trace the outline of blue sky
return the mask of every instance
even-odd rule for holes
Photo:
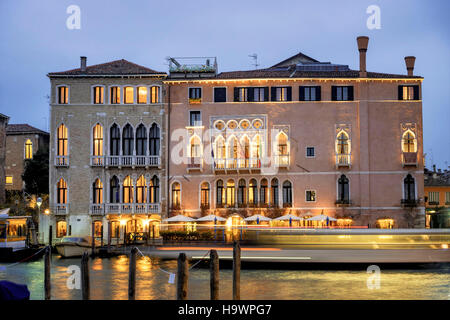
[[[0,82],[0,112],[11,116],[10,123],[27,123],[47,131],[49,112],[47,97],[49,90],[48,72],[78,68],[80,55],[86,55],[88,66],[122,58],[161,71],[167,71],[165,57],[170,56],[217,56],[220,71],[252,69],[250,54],[257,53],[260,67],[267,67],[300,51],[318,60],[346,64],[357,70],[359,65],[356,37],[363,34],[370,37],[367,59],[368,71],[406,74],[404,56],[413,55],[417,58],[414,73],[424,77],[423,88],[424,150],[427,155],[427,166],[433,163],[442,168],[450,165],[450,76],[450,1],[388,0],[331,1],[317,0],[312,1],[286,0],[168,1],[143,0],[113,1],[45,1],[0,0],[1,77]],[[70,30],[66,27],[67,7],[74,4],[81,8],[81,30]],[[365,11],[372,4],[381,8],[381,29],[368,30],[366,23],[369,16]]]

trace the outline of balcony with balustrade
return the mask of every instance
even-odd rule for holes
[[[262,165],[261,158],[230,158],[228,159],[214,159],[214,163],[213,167],[215,173],[234,173],[238,172],[242,173],[251,172],[260,172]]]
[[[276,167],[281,168],[289,168],[290,164],[290,158],[289,154],[286,154],[282,155],[276,155],[275,158],[275,163]]]
[[[153,167],[161,167],[161,156],[138,156],[140,155],[125,156],[121,156],[106,156],[106,160],[105,167],[119,167],[117,168],[125,167],[133,167],[131,168],[140,167],[146,167],[144,168]],[[91,165],[92,163],[92,157],[91,159]]]
[[[55,166],[58,167],[69,167],[69,157],[67,156],[55,156]]]
[[[403,167],[410,166],[416,166],[416,168],[418,164],[417,157],[417,152],[402,152],[402,165]]]
[[[104,205],[105,211],[104,209],[105,214],[161,214],[161,203],[106,203]],[[91,207],[95,205],[91,205]]]
[[[52,205],[50,209],[51,209],[51,213],[52,213],[55,215],[67,215],[69,210],[69,204],[56,204]]]
[[[338,154],[337,152],[336,157],[336,167],[350,167],[351,165],[351,155],[349,154]]]
[[[193,171],[198,171],[202,172],[203,168],[203,159],[200,157],[192,157],[188,158],[187,170],[190,172]]]

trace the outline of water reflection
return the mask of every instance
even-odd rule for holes
[[[381,270],[381,288],[377,290],[368,289],[366,283],[368,276],[365,270],[360,271],[286,270],[241,270],[241,299],[260,299],[264,300],[279,299],[447,299],[450,291],[450,267],[447,266],[439,269],[417,270]],[[128,298],[128,256],[122,256],[106,259],[96,258],[90,260],[91,294],[92,299],[123,300]],[[149,260],[142,258],[137,259],[137,279],[136,298],[156,300],[163,299],[175,299],[177,285],[168,283],[169,275],[158,268],[176,273],[176,261]],[[43,282],[43,260],[16,265],[0,273],[0,279],[29,285],[32,299],[44,299]],[[80,259],[61,259],[55,255],[52,259],[52,299],[81,299],[81,290],[69,290],[66,285],[69,274],[66,269],[70,265],[80,265]],[[209,299],[209,270],[205,268],[195,268],[190,271],[189,280],[189,299]],[[220,299],[232,299],[232,270],[221,268],[220,273]]]

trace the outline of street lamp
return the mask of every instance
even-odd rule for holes
[[[42,203],[42,198],[38,197],[36,201],[36,203],[38,207],[39,211],[39,216],[40,214],[40,207]]]

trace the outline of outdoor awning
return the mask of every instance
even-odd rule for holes
[[[172,217],[163,220],[163,221],[168,222],[192,222],[197,220],[183,215],[177,215]]]
[[[328,219],[330,221],[337,221],[337,219],[321,214],[316,216],[306,219],[310,221],[326,221]]]
[[[275,220],[283,221],[296,220],[301,220],[303,219],[299,217],[292,214],[286,214],[288,215],[284,215],[274,219]]]
[[[205,221],[203,222],[210,221],[226,221],[226,219],[222,217],[212,214],[205,216],[197,219],[196,221]]]
[[[246,221],[257,221],[259,218],[259,221],[271,221],[272,219],[259,214],[254,214],[256,215],[253,215],[244,219]]]

